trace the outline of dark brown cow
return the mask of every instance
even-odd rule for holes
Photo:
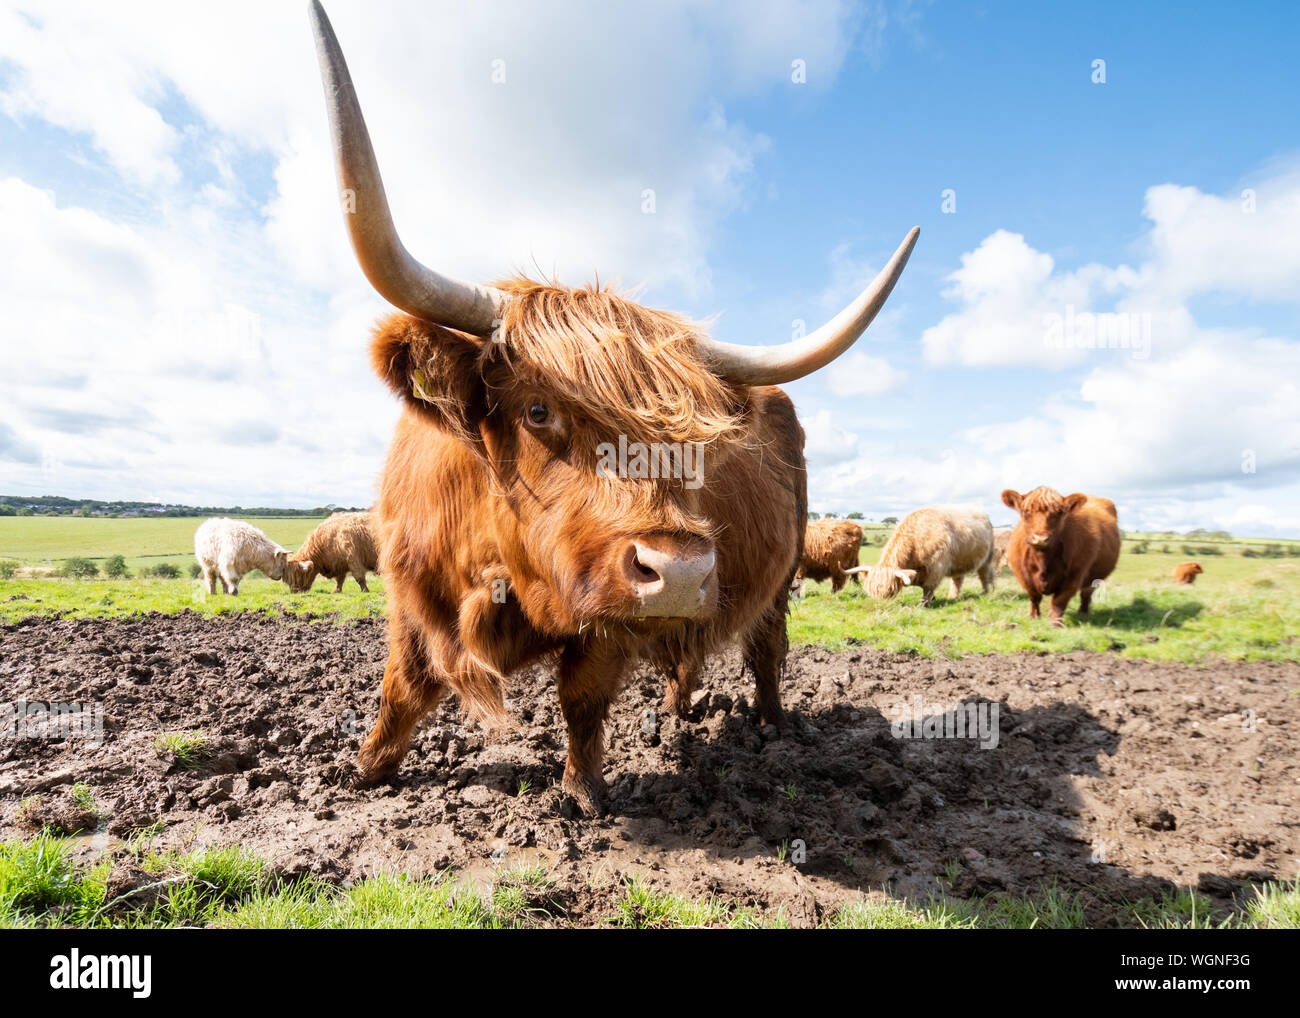
[[[1039,487],[1023,495],[1013,490],[1002,491],[1002,502],[1020,513],[1020,519],[1013,530],[1007,552],[1012,569],[1031,602],[1030,618],[1040,616],[1040,601],[1045,594],[1051,598],[1051,625],[1062,626],[1062,614],[1077,591],[1080,597],[1080,614],[1088,614],[1095,584],[1109,576],[1118,561],[1121,540],[1113,501],[1078,493],[1064,497],[1051,488]]]
[[[1198,562],[1185,562],[1174,567],[1173,574],[1173,579],[1179,583],[1190,585],[1194,583],[1197,575],[1203,573],[1203,569]]]
[[[806,338],[781,346],[753,348],[713,342],[693,323],[596,288],[568,289],[518,278],[489,288],[451,280],[414,261],[396,236],[352,82],[323,9],[312,7],[348,228],[362,268],[380,293],[404,311],[379,325],[372,346],[372,366],[404,403],[374,510],[390,608],[389,651],[377,722],[360,750],[358,784],[373,782],[398,769],[419,720],[451,691],[466,713],[490,724],[502,721],[506,678],[533,661],[552,662],[570,743],[561,786],[589,813],[601,808],[603,726],[610,704],[639,656],[653,660],[669,677],[667,707],[685,712],[698,669],[707,655],[736,636],[755,678],[758,719],[780,724],[779,676],[785,660],[787,593],[800,558],[806,512],[804,437],[790,400],[775,384],[807,375],[844,352],[870,323],[903,269],[918,232],[913,230],[875,281],[845,312]],[[611,469],[612,451],[634,458]]]

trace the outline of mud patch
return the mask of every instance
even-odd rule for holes
[[[103,739],[9,738],[0,740],[0,836],[29,836],[34,798],[69,809],[73,783],[88,783],[109,843],[161,822],[161,847],[240,843],[288,875],[310,873],[341,881],[392,869],[422,875],[448,866],[484,877],[519,861],[544,863],[557,882],[551,894],[568,921],[595,924],[610,913],[609,887],[632,872],[666,890],[785,911],[797,923],[814,923],[846,898],[886,887],[893,895],[1032,893],[1045,881],[1082,894],[1094,920],[1105,918],[1104,903],[1141,898],[1175,884],[1196,886],[1224,906],[1251,881],[1295,878],[1300,857],[1300,773],[1294,750],[1300,711],[1300,664],[1226,662],[1199,668],[1085,653],[932,660],[861,650],[835,654],[808,647],[792,650],[782,693],[792,724],[787,735],[756,724],[750,682],[734,652],[712,662],[687,722],[661,713],[662,681],[643,668],[611,712],[605,775],[611,786],[609,817],[580,819],[558,791],[566,739],[550,674],[538,668],[518,676],[511,689],[512,730],[491,734],[464,725],[450,703],[426,720],[395,782],[356,792],[340,785],[375,714],[385,656],[383,620],[302,623],[252,613],[226,618],[160,614],[129,620],[30,620],[0,628],[0,701],[103,703]],[[898,739],[891,727],[901,710],[931,717],[962,703],[997,708],[997,747],[984,750],[971,739]]]

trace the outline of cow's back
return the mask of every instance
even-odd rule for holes
[[[1117,564],[1121,546],[1116,507],[1110,499],[1090,496],[1087,502],[1070,516],[1086,536],[1086,543],[1081,549],[1082,553],[1091,555],[1091,565],[1085,578],[1085,583],[1107,578],[1113,571]]]

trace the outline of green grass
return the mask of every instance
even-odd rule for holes
[[[69,557],[86,557],[99,564],[114,554],[122,554],[131,570],[168,561],[185,568],[193,560],[193,535],[204,518],[192,517],[139,518],[19,517],[0,517],[0,560],[15,560],[26,566],[57,565]],[[285,548],[296,549],[321,520],[316,518],[239,517],[252,523]]]
[[[344,888],[311,877],[286,880],[273,876],[263,861],[240,846],[212,847],[185,852],[154,850],[145,836],[114,856],[83,862],[72,855],[76,840],[43,833],[32,839],[0,842],[0,927],[155,928],[195,927],[329,929],[414,928],[522,928],[569,923],[552,899],[553,881],[543,866],[504,869],[485,887],[444,872],[421,878],[400,874],[377,874]],[[821,925],[831,929],[1074,929],[1088,926],[1079,897],[1051,885],[1028,897],[998,895],[980,899],[934,898],[919,904],[874,893],[837,908]],[[1212,916],[1207,901],[1189,889],[1155,899],[1113,905],[1109,924],[1141,928],[1300,928],[1300,883],[1265,884],[1248,893],[1236,913]],[[738,906],[713,897],[693,899],[658,891],[634,875],[617,888],[608,915],[585,916],[586,924],[635,929],[693,928],[785,928],[790,924],[783,911]],[[138,871],[133,887],[110,899],[107,894],[116,866]]]
[[[1260,539],[1240,539],[1222,545],[1229,553],[1202,558],[1206,571],[1192,587],[1175,585],[1169,577],[1174,565],[1185,560],[1178,537],[1169,538],[1174,554],[1133,554],[1131,540],[1089,619],[1077,615],[1077,597],[1062,630],[1027,617],[1028,602],[1009,572],[1001,575],[993,596],[983,597],[973,576],[958,602],[947,601],[945,582],[932,609],[920,608],[921,591],[909,588],[892,601],[866,599],[855,584],[832,596],[828,584],[807,584],[808,597],[793,605],[789,625],[790,642],[839,649],[860,643],[893,651],[937,657],[1022,651],[1111,650],[1127,656],[1198,662],[1210,657],[1300,660],[1300,558],[1243,558],[1239,549]],[[362,594],[350,579],[337,596],[328,581],[318,580],[312,591],[297,595],[255,573],[242,582],[240,596],[208,595],[199,582],[187,579],[69,580],[38,578],[0,579],[0,622],[33,616],[110,617],[190,610],[209,615],[256,609],[274,615],[338,615],[344,618],[371,617],[383,613],[382,579],[374,579],[371,594]],[[169,560],[187,569],[195,519],[83,519],[71,517],[0,517],[0,559],[14,559],[28,568],[78,555],[102,562],[115,553],[125,554],[132,569]],[[263,518],[253,521],[286,547],[295,547],[319,520]],[[861,561],[877,562],[881,548],[875,545],[862,548]],[[1137,535],[1160,547],[1164,535]],[[878,527],[870,532],[875,540],[887,532]],[[1190,543],[1216,543],[1199,537]]]
[[[1192,587],[1175,585],[1168,576],[1182,555],[1124,555],[1101,596],[1094,599],[1090,618],[1078,615],[1078,598],[1066,613],[1064,629],[1053,629],[1045,619],[1029,620],[1027,599],[1010,573],[1000,575],[992,596],[982,596],[977,579],[969,578],[958,601],[947,600],[948,583],[942,585],[931,608],[920,607],[921,591],[909,587],[893,600],[871,599],[853,584],[833,596],[828,584],[806,584],[807,597],[792,603],[789,631],[791,643],[842,649],[858,642],[896,652],[935,657],[1026,651],[1110,650],[1125,656],[1196,662],[1212,656],[1250,660],[1300,660],[1300,561],[1225,557],[1203,561],[1206,571]],[[876,562],[880,548],[863,548],[862,561]]]
[[[185,768],[197,768],[212,754],[208,739],[202,732],[182,732],[164,733],[155,740],[155,752],[162,756],[170,754]]]
[[[383,613],[382,580],[372,575],[368,582],[372,592],[363,594],[350,578],[341,593],[334,593],[332,581],[318,580],[311,590],[300,594],[291,594],[283,583],[262,578],[244,578],[238,596],[208,595],[200,582],[188,579],[172,580],[143,579],[78,581],[46,579],[0,581],[0,621],[15,621],[33,615],[61,615],[80,618],[127,617],[151,612],[174,613],[189,610],[210,616],[250,610],[276,615],[322,615],[333,612],[346,619],[377,616]]]

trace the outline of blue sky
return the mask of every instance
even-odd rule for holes
[[[1113,496],[1127,528],[1222,527],[1245,534],[1300,536],[1300,137],[1295,106],[1300,7],[1279,3],[1227,10],[1199,4],[666,4],[654,12],[575,4],[542,13],[525,4],[369,6],[336,0],[327,6],[348,55],[404,238],[419,257],[445,271],[482,280],[538,265],[574,285],[599,275],[641,287],[644,302],[715,319],[713,334],[733,342],[783,342],[798,319],[814,329],[865,285],[912,224],[923,228],[914,256],[886,310],[848,358],[790,387],[808,431],[812,507],[884,516],[934,502],[976,501],[1003,519],[998,491],[1044,484]],[[0,206],[12,236],[0,258],[0,340],[16,369],[0,382],[0,491],[219,503],[308,505],[368,502],[396,408],[365,369],[365,329],[385,309],[354,267],[338,217],[305,2],[183,10],[152,1],[99,7],[0,2]],[[1045,321],[1068,310],[1145,319],[1150,350],[1050,350]],[[643,189],[655,190],[655,214],[642,213]],[[806,65],[806,83],[790,80],[794,60]]]

